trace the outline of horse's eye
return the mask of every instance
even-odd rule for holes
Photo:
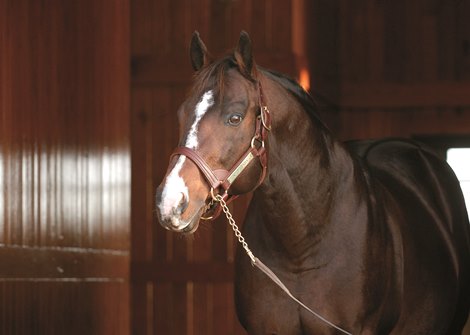
[[[234,126],[236,126],[240,124],[242,120],[242,116],[238,114],[233,114],[229,117],[228,121],[229,125]]]

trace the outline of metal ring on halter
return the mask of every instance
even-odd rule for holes
[[[211,220],[215,217],[213,216],[205,217],[201,215],[200,219],[205,221],[208,220],[206,221]]]
[[[217,199],[215,195],[214,194],[214,189],[215,188],[211,187],[210,194],[212,198],[213,201],[217,201]]]
[[[210,194],[212,198],[210,202],[206,207],[205,211],[211,207],[215,202],[218,202],[218,200],[214,194],[214,189],[215,188],[211,187]],[[205,212],[201,214],[201,220],[211,220],[215,217],[213,215],[208,217],[204,217],[203,215]]]
[[[215,188],[211,187],[210,194],[214,202],[219,202],[220,200],[218,199],[223,198],[223,199],[228,196],[228,190],[225,190],[223,197],[219,192],[218,194],[214,194],[214,189]]]
[[[264,114],[265,116],[264,112],[265,113],[271,114],[270,113],[267,107],[267,106],[262,106],[262,110],[260,114],[261,116],[262,125],[265,126],[263,127],[269,131],[271,131],[271,126],[267,126]]]
[[[265,146],[264,141],[259,138],[259,135],[257,135],[253,137],[251,141],[251,146],[252,148],[256,148],[255,145],[255,141],[261,142],[260,143],[262,148],[266,147]]]

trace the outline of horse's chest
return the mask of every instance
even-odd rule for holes
[[[270,334],[305,335],[332,334],[336,331],[317,317],[303,309],[269,278],[258,269],[248,264],[247,267],[239,267],[237,272],[236,289],[237,308],[240,320],[250,334]],[[301,275],[291,276],[284,274],[277,269],[272,269],[289,289],[291,293],[316,312],[336,324],[342,325],[349,324],[350,320],[345,315],[344,304],[336,298],[335,291],[340,296],[347,296],[353,290],[353,286],[343,287],[338,287],[334,285],[332,278],[325,276]],[[355,315],[362,302],[362,298],[348,299],[348,309],[354,310]],[[325,287],[330,288],[325,291]],[[339,315],[343,316],[338,319]]]
[[[289,297],[264,274],[257,269],[248,264],[237,269],[235,284],[235,292],[237,313],[241,323],[247,330],[250,335],[254,334],[273,335],[283,334],[290,335],[302,335],[298,307]]]

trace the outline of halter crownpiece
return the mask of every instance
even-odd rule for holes
[[[215,200],[215,190],[218,194],[222,194],[222,197],[228,204],[239,196],[237,195],[229,195],[228,193],[231,186],[238,177],[255,158],[258,158],[262,169],[259,179],[252,190],[256,189],[263,181],[266,175],[268,160],[267,152],[265,142],[271,129],[271,116],[268,108],[265,103],[261,83],[259,80],[257,84],[258,88],[259,104],[260,114],[256,117],[255,133],[251,140],[249,148],[245,152],[237,161],[230,170],[220,169],[213,170],[199,154],[193,149],[181,146],[176,148],[173,152],[170,159],[176,155],[183,155],[189,158],[198,168],[202,173],[211,188],[211,194],[212,200]],[[221,211],[220,205],[211,217],[201,217],[201,219],[206,220],[214,219],[220,215]],[[218,204],[216,201],[211,203]],[[207,208],[206,212],[211,209]]]

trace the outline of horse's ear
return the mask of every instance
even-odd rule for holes
[[[245,75],[251,78],[254,78],[254,65],[252,53],[252,44],[249,36],[247,32],[241,30],[239,41],[234,53],[235,60],[241,72]]]
[[[199,71],[203,67],[210,63],[210,55],[205,45],[201,39],[198,31],[194,31],[191,41],[190,48],[190,55],[192,66],[195,71]]]

